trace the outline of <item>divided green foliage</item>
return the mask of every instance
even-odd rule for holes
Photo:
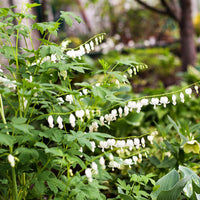
[[[95,60],[82,55],[89,53],[105,39],[105,33],[98,34],[73,49],[67,47],[69,42],[67,38],[59,45],[51,41],[51,34],[57,36],[62,22],[72,27],[74,18],[79,24],[83,20],[73,13],[61,11],[60,18],[55,22],[49,22],[35,23],[30,27],[22,23],[22,19],[36,19],[32,14],[26,12],[30,9],[40,5],[36,3],[23,5],[23,12],[14,14],[13,7],[0,9],[0,54],[7,61],[1,66],[6,69],[6,74],[0,68],[0,198],[17,200],[30,199],[50,199],[54,200],[73,199],[83,200],[94,199],[103,200],[107,199],[142,200],[152,199],[163,200],[175,200],[187,198],[193,200],[200,200],[200,182],[198,165],[200,145],[199,100],[193,96],[189,99],[189,95],[185,95],[185,103],[180,103],[178,95],[188,87],[184,85],[183,89],[173,86],[167,94],[162,86],[160,90],[144,88],[143,93],[134,93],[135,83],[131,77],[147,67],[139,58],[141,54],[140,50],[133,55],[131,51],[127,51],[127,55],[114,52]],[[169,69],[168,64],[176,64],[176,59],[166,50],[160,50],[163,55],[157,63],[155,59],[157,54],[156,50],[149,50],[148,57],[156,66],[161,63],[165,67],[164,74]],[[35,50],[27,46],[20,48],[21,40],[33,42],[30,33],[35,29],[39,30],[42,36],[39,48]],[[170,105],[172,94],[177,94],[177,106]],[[159,98],[158,108],[153,110],[152,98]],[[166,105],[159,100],[164,96],[168,97]],[[187,116],[192,122],[187,121]],[[149,78],[152,75],[147,72]]]

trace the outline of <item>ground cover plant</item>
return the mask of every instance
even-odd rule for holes
[[[34,23],[31,28],[23,24],[22,20],[36,17],[25,12],[39,4],[25,4],[22,13],[13,13],[12,8],[0,8],[0,37],[1,46],[0,53],[8,62],[2,65],[0,76],[0,112],[1,116],[0,127],[0,195],[1,199],[52,199],[56,200],[69,199],[161,199],[199,199],[200,187],[200,179],[196,173],[200,172],[196,165],[199,161],[199,106],[199,82],[192,83],[171,89],[160,94],[151,94],[147,96],[140,94],[133,94],[129,79],[147,68],[146,64],[127,59],[116,60],[115,64],[111,65],[103,59],[99,59],[100,69],[95,69],[81,57],[91,52],[106,38],[104,33],[97,34],[81,45],[73,49],[68,47],[69,41],[65,39],[61,44],[51,43],[51,34],[56,36],[60,23],[64,21],[71,27],[74,18],[80,23],[82,19],[70,12],[61,12],[60,19],[55,22]],[[36,49],[27,47],[19,48],[19,40],[32,40],[30,32],[35,29],[39,30],[42,36],[40,48]],[[189,115],[190,123],[185,121],[186,115]]]

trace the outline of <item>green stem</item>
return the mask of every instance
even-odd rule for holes
[[[15,169],[16,168],[12,167],[12,174],[13,188],[13,198],[14,196],[13,200],[18,200],[18,194],[17,187],[16,176]]]
[[[15,169],[16,168],[12,167],[12,179],[13,187],[12,185],[13,198],[14,196],[13,200],[18,200],[18,194],[17,187],[16,176]],[[5,117],[3,106],[3,103],[1,93],[0,96],[0,111],[3,123],[6,125],[7,123]],[[12,147],[10,147],[10,153],[12,153],[13,149],[12,151]],[[9,135],[9,134],[8,130],[6,133]]]

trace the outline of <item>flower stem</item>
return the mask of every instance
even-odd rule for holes
[[[18,200],[18,192],[17,187],[16,176],[15,169],[16,168],[12,167],[12,175],[13,187],[12,192],[13,190],[13,200]]]

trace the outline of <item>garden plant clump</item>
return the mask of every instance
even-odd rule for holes
[[[200,179],[196,173],[200,171],[195,165],[199,160],[199,115],[194,112],[198,110],[199,81],[194,83],[159,94],[145,95],[132,94],[129,79],[148,67],[145,64],[130,60],[116,60],[115,65],[110,65],[103,59],[98,60],[102,69],[96,69],[85,61],[83,56],[95,50],[95,47],[102,43],[105,37],[104,33],[98,34],[74,49],[69,48],[69,41],[65,40],[59,44],[51,42],[51,35],[57,36],[57,31],[62,20],[71,26],[74,19],[80,23],[82,19],[70,12],[61,12],[60,19],[55,22],[35,23],[30,27],[23,24],[21,20],[36,19],[26,11],[40,4],[25,4],[23,13],[14,13],[11,8],[0,8],[0,53],[7,60],[7,64],[2,64],[0,74],[0,120],[0,172],[0,199],[52,199],[56,200],[69,199],[103,199],[165,199],[174,200],[178,198],[199,199],[200,187]],[[27,47],[19,48],[19,40],[32,41],[31,31],[35,29],[39,30],[42,36],[40,47],[35,50],[32,42],[32,49]],[[192,124],[183,122],[183,112],[186,108]],[[148,124],[149,118],[156,119],[153,126],[153,119]],[[160,120],[165,117],[165,122]],[[4,72],[5,68],[8,72]]]

